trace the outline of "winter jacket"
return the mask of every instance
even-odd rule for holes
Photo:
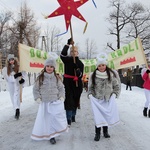
[[[26,77],[26,72],[20,72],[22,73],[22,77],[19,77],[15,79],[14,77],[15,73],[16,72],[12,71],[9,76],[7,73],[7,67],[5,67],[2,69],[2,73],[4,78],[8,83],[8,85],[10,81],[11,83],[14,82],[15,84],[15,81],[17,85],[20,86],[19,81],[21,78],[25,79]],[[24,84],[23,83],[23,85],[24,85]]]
[[[146,71],[147,69],[144,68],[142,71],[142,77],[144,81],[143,87],[146,89],[150,90],[150,74],[147,74]]]
[[[64,99],[64,92],[65,94],[64,87],[64,86],[60,79],[57,80],[56,75],[55,77],[54,73],[49,74],[45,72],[44,73],[44,79],[41,85],[39,85],[39,80],[36,80],[36,81],[33,87],[33,92],[34,100],[37,100],[39,98],[44,102],[50,102],[60,99],[62,96]]]
[[[113,93],[117,96],[115,97],[118,98],[120,94],[121,88],[120,80],[118,74],[117,77],[114,77],[112,73],[111,74],[111,81],[108,81],[108,78],[105,78],[95,77],[95,84],[96,82],[95,87],[92,83],[92,77],[91,79],[92,74],[91,73],[88,85],[88,95],[93,94],[91,95],[98,99],[101,100],[106,99],[104,100],[109,101],[110,98]]]
[[[128,83],[128,81],[132,82],[132,71],[130,70],[127,71],[127,77],[126,75],[127,81]]]

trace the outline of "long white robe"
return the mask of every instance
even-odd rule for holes
[[[22,96],[21,93],[22,95],[22,89],[24,84],[24,82],[22,86],[22,84],[19,84],[19,80],[22,79],[19,77],[15,79],[14,76],[15,72],[13,70],[9,76],[7,74],[7,67],[5,67],[2,69],[2,73],[7,83],[10,96],[12,104],[13,104],[13,108],[15,109],[20,108],[20,104]],[[26,73],[24,72],[22,72],[22,78],[24,78],[25,80],[26,76]]]
[[[109,101],[103,100],[99,100],[95,98],[92,96],[90,97],[92,109],[94,117],[95,125],[97,127],[107,126],[109,127],[117,124],[118,122],[119,124],[119,116],[117,107],[116,103],[115,98],[114,96],[111,96]]]
[[[54,137],[56,137],[60,135],[62,133],[68,131],[68,126],[66,117],[66,113],[64,109],[64,102],[60,100],[58,100],[51,103],[49,102],[42,102],[40,103],[37,115],[34,126],[32,132],[31,138],[35,140],[48,140]]]

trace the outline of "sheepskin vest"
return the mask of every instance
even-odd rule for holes
[[[65,95],[64,86],[60,79],[59,78],[57,82],[57,79],[54,74],[54,73],[49,74],[45,72],[44,75],[44,80],[42,84],[43,85],[39,85],[39,81],[37,80],[33,87],[33,94],[35,101],[38,98],[42,98],[40,99],[44,102],[51,102],[57,100],[61,97],[65,98],[64,97]]]
[[[108,77],[106,73],[107,72],[101,73],[97,70],[96,73],[95,81],[95,85],[92,84],[91,78],[90,77],[89,88],[88,95],[92,94],[94,97],[100,100],[104,100],[103,99],[107,101],[109,101],[110,97],[113,93],[117,95],[115,96],[118,97],[120,93],[120,85],[119,81],[116,77],[115,78],[111,72],[111,81],[108,81]]]

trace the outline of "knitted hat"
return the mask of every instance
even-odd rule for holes
[[[10,59],[15,59],[14,54],[8,54],[7,58],[8,62]]]
[[[108,57],[106,53],[102,52],[98,54],[96,60],[97,58],[97,67],[99,64],[103,64],[107,65],[108,63]]]
[[[49,66],[54,66],[52,67],[56,68],[56,60],[54,58],[50,57],[51,58],[46,59],[44,65],[44,67]]]
[[[44,66],[44,67],[48,65],[50,66],[54,66],[52,67],[56,68],[56,61],[58,57],[58,55],[57,54],[53,52],[49,52],[48,55],[49,58],[45,61]]]

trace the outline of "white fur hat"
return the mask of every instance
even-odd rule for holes
[[[102,52],[98,54],[96,60],[97,58],[97,67],[99,64],[103,64],[107,65],[108,63],[108,55],[106,53]]]
[[[15,59],[15,58],[14,54],[8,54],[7,58],[8,62],[10,59]]]
[[[44,64],[44,68],[46,66],[54,66],[52,67],[56,68],[56,60],[54,58],[50,57],[51,58],[46,59]]]

